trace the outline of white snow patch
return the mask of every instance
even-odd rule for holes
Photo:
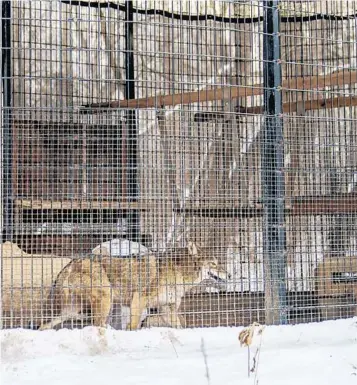
[[[116,384],[181,385],[186,384],[207,385],[206,371],[201,346],[203,338],[207,358],[211,385],[246,385],[254,383],[254,375],[247,376],[247,348],[241,347],[237,341],[241,327],[175,330],[166,328],[156,328],[132,332],[107,329],[102,334],[98,328],[88,327],[82,330],[36,331],[17,329],[0,331],[2,360],[1,373],[1,385],[83,385]],[[290,326],[271,326],[264,329],[258,371],[259,385],[291,385],[312,384],[316,385],[357,384],[357,317],[351,319]],[[251,347],[251,357],[255,348]]]
[[[149,249],[143,245],[139,243],[127,240],[128,239],[123,239],[117,238],[119,239],[113,239],[109,241],[103,243],[95,247],[92,251],[94,253],[102,247],[106,248],[109,252],[111,256],[120,257],[125,257],[133,255],[143,255],[148,253]]]

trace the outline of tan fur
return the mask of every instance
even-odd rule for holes
[[[121,306],[130,306],[130,321],[127,329],[138,329],[142,313],[148,308],[159,308],[164,320],[173,327],[181,327],[178,311],[182,298],[193,286],[202,281],[202,272],[211,269],[224,280],[227,278],[227,273],[219,268],[215,258],[205,258],[198,255],[195,247],[190,247],[186,255],[172,255],[166,258],[159,258],[153,255],[130,258],[112,258],[108,256],[81,259],[70,262],[58,275],[53,292],[53,299],[55,307],[55,318],[48,322],[41,325],[40,330],[48,329],[70,318],[83,317],[90,312],[93,318],[93,325],[106,327],[113,302],[121,303]]]

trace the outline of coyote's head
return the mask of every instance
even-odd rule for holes
[[[200,249],[197,245],[192,242],[188,242],[188,251],[191,256],[195,261],[196,268],[197,273],[197,277],[194,283],[197,284],[203,281],[211,281],[214,286],[224,286],[230,278],[230,274],[224,269],[220,266],[216,257],[212,256],[206,256]]]

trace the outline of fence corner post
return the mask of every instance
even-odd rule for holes
[[[127,177],[129,200],[131,202],[137,202],[139,194],[138,177],[138,133],[136,121],[136,111],[133,109],[128,109],[125,114],[126,118],[126,124],[128,127],[127,147],[128,147],[127,172]],[[134,10],[133,1],[129,0],[125,2],[125,63],[126,73],[125,96],[126,99],[135,99],[135,86],[134,39],[133,18]],[[138,209],[131,208],[129,211],[128,224],[128,238],[133,241],[141,242],[140,235],[140,219]]]
[[[263,139],[261,147],[263,215],[263,250],[264,280],[266,324],[287,324],[286,280],[285,231],[284,202],[285,194],[284,171],[284,147],[282,105],[282,93],[281,89],[282,81],[280,43],[280,25],[279,0],[262,1],[264,10],[263,53],[264,99],[264,112]]]

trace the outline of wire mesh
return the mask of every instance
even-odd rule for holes
[[[81,327],[91,324],[125,328],[157,326],[190,327],[245,325],[254,322],[280,323],[282,313],[289,324],[349,317],[357,314],[357,235],[356,231],[357,185],[356,83],[357,79],[357,1],[193,1],[187,2],[151,1],[52,2],[47,0],[39,2],[2,1],[2,163],[2,327]],[[279,25],[280,56],[273,63],[282,73],[282,82],[269,91],[264,73],[269,64],[263,54],[267,39],[263,21],[270,6]],[[267,133],[267,122],[271,117],[281,120],[283,139],[270,142]],[[276,302],[269,283],[285,288],[285,302]],[[274,250],[274,230],[284,235],[282,249]],[[283,100],[275,103],[267,113],[266,91]],[[283,265],[283,283],[275,273]],[[282,168],[275,161],[278,150],[282,157]],[[278,225],[269,219],[283,213]],[[280,185],[266,175],[279,175]],[[269,201],[274,209],[266,214]],[[267,186],[275,198],[266,195]]]

